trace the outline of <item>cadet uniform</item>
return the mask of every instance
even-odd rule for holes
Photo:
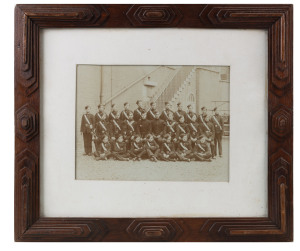
[[[123,142],[114,141],[113,144],[113,148],[112,155],[115,159],[123,161],[124,160],[129,160],[129,158],[130,154],[127,151],[126,144],[127,143]]]
[[[95,125],[95,131],[97,138],[95,141],[96,152],[97,150],[98,152],[98,148],[102,138],[103,138],[104,135],[108,135],[106,136],[110,137],[111,133],[110,123],[104,120],[98,120],[97,124],[96,122]]]
[[[194,115],[197,117],[196,113],[192,112],[188,112],[187,114],[186,112],[185,122],[187,123],[191,123],[192,121],[193,123],[192,118]]]
[[[165,121],[169,119],[169,114],[172,113],[174,115],[173,111],[164,109],[161,114],[160,116],[160,120],[161,119]]]
[[[190,138],[192,142],[196,142],[197,139],[202,133],[201,129],[198,123],[196,122],[190,122],[188,125],[189,128]]]
[[[140,119],[137,123],[136,128],[137,134],[139,134],[141,138],[145,139],[146,135],[152,132],[152,124],[150,120],[146,119]]]
[[[208,141],[210,144],[212,156],[213,158],[215,155],[215,143],[214,145],[215,132],[214,125],[209,121],[207,122],[203,120],[205,122],[201,124],[200,123],[200,127],[202,131],[203,131],[205,136],[207,137]]]
[[[136,129],[137,123],[133,120],[128,120],[126,119],[123,123],[123,133],[125,142],[127,142],[127,149],[130,149],[131,142],[131,138],[136,134]]]
[[[96,154],[94,154],[96,158],[94,159],[99,160],[105,160],[110,157],[112,153],[111,152],[111,144],[109,142],[103,143],[105,142],[100,142],[98,148],[98,150],[94,153]]]
[[[124,129],[124,124],[122,120],[114,118],[116,119],[112,119],[110,123],[111,133],[111,137],[115,137],[115,135],[118,135],[123,133]]]
[[[184,161],[190,161],[191,157],[192,159],[194,155],[193,154],[191,145],[189,141],[183,142],[185,141],[181,141],[178,143],[177,150],[177,155],[179,159],[179,160]]]
[[[176,138],[177,138],[177,122],[168,119],[168,120],[165,121],[165,133],[170,134],[172,139],[172,140]]]
[[[179,122],[178,122],[176,126],[176,138],[179,139],[180,134],[189,134],[189,129],[188,125],[184,122],[183,123]]]
[[[200,140],[197,140],[197,141],[194,148],[194,154],[197,159],[201,161],[208,160],[212,157],[211,150],[209,144],[207,142],[203,143],[200,142]]]
[[[175,150],[174,144],[172,142],[168,143],[169,142],[163,142],[161,145],[160,149],[159,158],[161,160],[167,161],[172,160],[170,161],[175,161],[177,156]],[[166,156],[167,154],[168,156],[168,157]]]
[[[222,156],[222,139],[224,126],[224,122],[222,117],[218,114],[219,115],[213,115],[211,119],[211,121],[215,127],[215,136],[214,140],[215,146],[215,155],[217,155],[217,149],[218,147],[219,155],[220,156]]]
[[[150,120],[150,121],[155,119],[155,115],[157,112],[157,110],[155,109],[150,109],[147,113],[147,119]]]
[[[157,160],[158,155],[160,150],[158,145],[155,141],[154,139],[153,141],[149,142],[151,141],[146,141],[145,144],[145,150],[146,148],[148,158],[152,159]]]
[[[145,114],[145,109],[144,109],[140,107],[138,107],[135,111],[134,109],[133,118],[136,122],[140,120],[141,118],[141,116],[144,112]]]
[[[93,115],[88,113],[89,114],[85,114],[82,116],[80,132],[84,133],[83,134],[83,136],[84,144],[85,154],[90,155],[92,154],[92,141],[93,133],[94,117]]]
[[[130,152],[131,157],[136,158],[139,160],[147,153],[143,144],[141,141],[137,143],[138,142],[134,141],[131,143],[131,147]]]
[[[160,144],[162,140],[162,138],[164,134],[165,129],[165,125],[164,121],[159,118],[157,120],[155,117],[155,119],[151,121],[151,126],[152,134],[155,140],[158,144]]]
[[[179,119],[182,115],[186,121],[186,112],[182,110],[176,110],[178,111],[174,112],[174,120],[177,122],[179,122]]]
[[[94,117],[95,123],[96,124],[97,124],[99,120],[103,120],[108,121],[108,119],[107,115],[103,112],[100,112],[100,111],[96,113]]]
[[[134,112],[130,111],[132,110],[123,110],[120,114],[120,120],[124,121],[128,119],[129,118],[129,114]]]
[[[109,120],[110,122],[115,119],[116,119],[116,116],[118,112],[116,111],[111,111],[109,114],[108,118],[108,122]]]

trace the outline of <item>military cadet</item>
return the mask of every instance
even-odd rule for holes
[[[142,142],[141,137],[139,135],[135,135],[137,136],[134,136],[132,143],[131,142],[130,154],[133,159],[133,160],[137,160],[140,161],[143,156],[148,154],[143,143]]]
[[[205,120],[204,122],[206,115],[207,117],[207,108],[204,106],[201,108],[202,114],[199,115],[199,117],[198,121],[200,125],[203,124],[204,124]]]
[[[92,154],[92,143],[94,124],[94,117],[91,113],[90,115],[90,108],[89,106],[85,106],[85,114],[83,114],[81,121],[81,125],[80,132],[81,132],[83,136],[85,153],[84,155],[88,155],[91,156]]]
[[[169,115],[172,114],[174,118],[173,110],[172,112],[171,107],[171,103],[169,102],[165,102],[165,108],[162,112],[160,116],[161,119],[165,121],[167,121],[169,119]]]
[[[98,148],[94,154],[97,161],[100,160],[107,160],[111,155],[111,144],[109,143],[109,139],[108,135],[103,135],[101,139],[100,137],[100,143],[98,147]]]
[[[180,117],[183,116],[184,116],[184,117],[186,121],[186,113],[187,112],[183,111],[183,106],[181,102],[177,103],[177,110],[178,111],[174,112],[174,119],[177,123],[178,122]]]
[[[124,140],[127,144],[127,149],[130,149],[131,144],[131,140],[133,139],[134,134],[138,133],[136,132],[137,126],[137,122],[133,120],[133,114],[134,113],[130,112],[128,114],[128,119],[125,119],[124,123],[123,121],[123,130]]]
[[[110,124],[111,123],[107,122],[107,119],[105,112],[98,121],[97,123],[96,121],[94,127],[95,125],[96,140],[94,142],[96,147],[96,151],[98,151],[98,148],[102,138],[103,138],[104,135],[107,135],[109,138],[111,135],[111,131]]]
[[[128,102],[125,102],[124,105],[124,109],[120,114],[120,118],[123,122],[124,121],[129,118],[128,116],[130,112],[131,114],[132,112],[129,108],[130,106]]]
[[[191,118],[191,120],[189,124],[188,123],[189,129],[189,134],[192,146],[194,149],[195,142],[196,142],[198,138],[202,133],[201,129],[198,123],[196,122],[197,118],[196,114],[193,114]]]
[[[150,121],[155,119],[157,111],[156,108],[156,104],[155,102],[151,102],[150,104],[150,108],[148,112],[147,113],[147,119],[150,120]]]
[[[118,112],[116,108],[116,106],[117,105],[113,104],[111,106],[111,111],[108,117],[108,119],[110,122],[114,119],[116,119],[116,116]]]
[[[167,134],[165,134],[164,138],[164,142],[162,143],[160,148],[159,159],[165,161],[176,161],[177,156],[176,153],[174,144],[172,141],[171,135]]]
[[[143,112],[145,113],[142,113],[141,118],[137,123],[136,128],[137,133],[139,134],[142,139],[144,139],[145,138],[147,134],[152,132],[152,125],[151,121],[147,119],[147,113]]]
[[[216,106],[213,110],[214,114],[211,118],[211,121],[215,127],[215,135],[214,139],[215,147],[215,155],[217,155],[217,149],[218,147],[219,156],[222,157],[222,139],[224,127],[224,123],[223,119],[219,114],[219,113]]]
[[[120,113],[117,112],[114,116],[114,118],[110,121],[111,135],[111,139],[114,140],[115,140],[115,135],[118,135],[123,133],[124,127],[124,122],[120,120]]]
[[[95,125],[97,124],[99,120],[103,120],[104,115],[105,116],[105,120],[108,120],[107,114],[105,112],[105,106],[103,104],[99,104],[98,107],[98,112],[95,114],[94,119]]]
[[[182,134],[188,134],[189,136],[189,127],[185,122],[185,118],[184,116],[180,116],[179,121],[176,126],[176,138],[178,139],[181,133]]]
[[[193,107],[190,103],[187,107],[188,108],[188,112],[186,114],[186,123],[190,123],[192,122],[192,118],[195,114],[197,116],[195,112],[193,111]]]
[[[159,152],[160,151],[159,146],[155,141],[152,134],[148,134],[146,137],[145,148],[146,149],[148,158],[152,161],[156,162],[158,161],[157,159]]]
[[[211,150],[209,145],[206,141],[206,137],[203,135],[201,135],[197,141],[194,148],[194,156],[195,156],[197,160],[204,161],[211,161],[212,153],[211,155]]]
[[[165,133],[170,134],[172,138],[173,141],[176,142],[177,142],[177,123],[178,122],[174,121],[173,117],[173,113],[169,113],[168,118],[165,122]]]
[[[215,132],[215,128],[211,121],[210,120],[209,116],[206,116],[203,121],[200,125],[202,131],[206,137],[208,142],[209,142],[211,150],[212,158],[215,159],[215,146],[214,142]]]
[[[191,160],[194,156],[193,151],[192,153],[192,148],[191,144],[188,140],[188,136],[187,134],[183,134],[180,136],[180,140],[177,147],[176,152],[178,157],[180,161],[186,161],[190,162]]]
[[[134,111],[133,117],[136,122],[140,120],[143,112],[144,113],[146,112],[143,106],[143,104],[142,100],[137,100],[136,105],[137,103],[138,108],[135,110]]]
[[[157,144],[158,143],[160,145],[163,139],[163,137],[165,130],[165,124],[163,120],[159,118],[161,117],[160,116],[159,112],[156,112],[155,117],[155,119],[151,121],[151,128],[152,134]]]
[[[113,143],[112,151],[112,155],[116,160],[127,161],[129,160],[130,155],[127,151],[126,144],[124,141],[123,135],[121,134],[117,135],[116,134],[116,139]]]

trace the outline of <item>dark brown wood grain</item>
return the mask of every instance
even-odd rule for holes
[[[293,5],[154,5],[150,4],[134,5],[85,5],[17,5],[15,9],[15,241],[22,241],[293,241],[293,236]],[[268,35],[268,217],[262,218],[137,218],[40,218],[40,185],[39,180],[40,166],[39,159],[40,153],[39,120],[40,116],[39,41],[39,33],[42,28],[67,27],[106,28],[182,28],[267,29]]]

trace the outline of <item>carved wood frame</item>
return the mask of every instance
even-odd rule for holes
[[[143,4],[141,5],[17,5],[15,9],[15,241],[22,241],[293,241],[293,81],[293,5],[161,5]],[[39,159],[40,151],[39,118],[40,109],[39,76],[39,30],[50,27],[60,28],[65,27],[124,28],[145,28],[150,27],[161,28],[165,27],[198,28],[266,29],[268,33],[268,217],[261,218],[120,218],[40,218],[40,183],[39,179],[40,167]]]

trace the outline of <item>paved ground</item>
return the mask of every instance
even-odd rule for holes
[[[223,158],[218,157],[211,162],[201,162],[197,161],[189,162],[165,162],[161,161],[157,162],[152,162],[148,160],[136,161],[120,161],[110,160],[96,161],[92,156],[83,156],[83,145],[81,137],[78,141],[76,157],[76,179],[87,180],[128,180],[151,181],[199,181],[220,182],[218,181],[228,182],[229,178],[229,138],[223,138]]]

